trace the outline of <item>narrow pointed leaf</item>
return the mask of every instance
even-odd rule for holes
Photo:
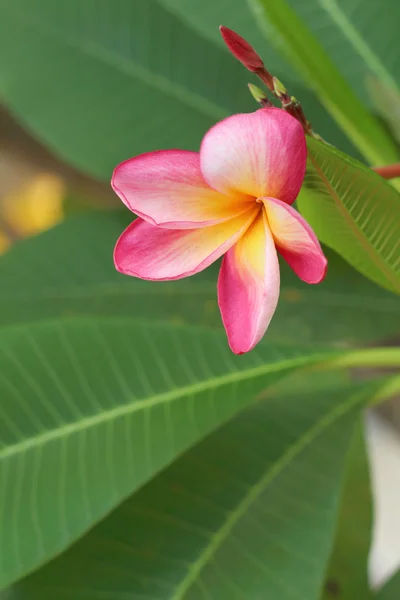
[[[332,355],[327,352],[296,349],[288,346],[266,345],[246,356],[236,357],[229,350],[224,333],[170,326],[135,324],[125,319],[77,319],[4,329],[0,341],[0,405],[2,416],[0,462],[1,515],[0,548],[1,563],[0,588],[17,579],[61,551],[126,497],[184,450],[216,428],[255,398],[257,394],[282,375]]]
[[[327,393],[311,393],[273,397],[252,407],[190,451],[123,504],[110,516],[66,553],[12,589],[10,600],[52,600],[58,591],[64,600],[99,598],[106,600],[201,600],[206,598],[222,600],[291,600],[295,598],[318,600],[333,538],[344,465],[351,434],[359,409],[373,396],[373,391],[350,388],[335,389]]]
[[[359,598],[365,600],[372,597],[368,579],[368,562],[372,531],[372,498],[369,471],[369,467],[364,435],[364,422],[360,420],[356,426],[350,446],[346,462],[346,472],[340,504],[340,508],[334,545],[324,586],[323,600],[332,600],[335,596],[342,600],[353,600]]]
[[[311,225],[322,242],[334,249],[364,275],[393,292],[400,293],[400,195],[388,182],[368,168],[328,145],[308,138],[308,165],[305,185],[299,199],[299,206],[303,214]]]
[[[369,77],[367,81],[367,86],[374,105],[378,113],[387,123],[393,136],[397,142],[400,142],[400,90],[394,90],[386,85],[375,77]]]

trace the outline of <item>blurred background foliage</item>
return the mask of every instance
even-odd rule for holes
[[[113,167],[120,161],[141,152],[170,147],[197,149],[206,129],[227,114],[256,109],[246,84],[255,79],[227,54],[217,28],[222,23],[244,35],[264,57],[267,67],[300,99],[316,130],[331,143],[354,158],[369,161],[356,137],[331,116],[340,113],[347,123],[363,124],[364,110],[369,109],[365,128],[383,143],[372,148],[385,157],[399,155],[399,113],[400,51],[398,43],[399,2],[386,0],[384,10],[377,0],[295,0],[270,2],[271,9],[287,6],[306,24],[322,52],[303,57],[293,31],[278,26],[279,13],[261,19],[263,0],[91,0],[0,0],[0,252],[10,251],[0,259],[0,326],[27,323],[26,331],[41,342],[46,355],[62,366],[64,396],[75,393],[77,370],[68,372],[64,346],[57,346],[58,334],[40,323],[55,318],[84,365],[87,342],[99,355],[118,407],[121,380],[84,319],[102,316],[122,318],[120,330],[136,330],[126,319],[164,320],[178,329],[184,324],[221,328],[215,291],[216,268],[189,279],[161,285],[124,278],[115,272],[111,254],[117,236],[132,218],[112,192],[109,183]],[[312,445],[315,475],[323,476],[326,466],[319,453],[329,452],[336,479],[332,489],[320,483],[313,499],[311,486],[293,487],[283,468],[283,481],[273,482],[271,508],[280,514],[282,493],[288,502],[302,491],[307,495],[298,508],[302,530],[289,529],[301,557],[305,538],[316,561],[315,577],[293,558],[293,569],[284,576],[300,580],[304,593],[318,599],[322,585],[324,598],[346,600],[368,589],[366,565],[372,530],[370,488],[361,428],[356,430],[346,475],[355,474],[346,488],[327,580],[324,571],[332,543],[344,460],[356,411],[347,429],[336,425]],[[261,353],[265,363],[272,359],[267,344],[299,344],[345,348],[377,342],[390,345],[399,328],[399,299],[362,276],[329,250],[329,275],[319,287],[307,287],[283,266],[281,301]],[[98,538],[110,547],[124,543],[126,519],[156,546],[160,525],[153,513],[143,516],[143,506],[160,497],[159,490],[168,487],[167,499],[174,503],[181,483],[196,490],[191,463],[200,451],[214,465],[215,448],[236,447],[239,476],[251,470],[241,452],[240,418],[180,459],[131,498],[58,561],[16,587],[11,598],[42,597],[49,581],[62,582],[70,599],[82,582],[71,577],[63,561],[81,564],[82,553],[96,561]],[[287,451],[290,425],[302,441],[307,440],[315,418],[323,420],[341,400],[346,407],[358,392],[335,375],[334,384],[322,376],[311,395],[304,379],[276,389],[277,399],[267,407],[260,430],[258,406],[245,413],[254,455],[272,455],[253,477],[264,476]],[[91,520],[81,513],[79,472],[71,468],[71,485],[76,529],[64,540],[57,540],[57,553],[132,491],[122,458],[126,450],[121,444],[117,465],[123,493],[110,499],[110,486],[95,474],[89,459],[85,467],[101,493],[93,500],[97,511]],[[2,347],[14,350],[42,379],[50,405],[57,394],[60,411],[70,407],[48,382],[16,327],[1,338]],[[317,60],[327,54],[332,81],[340,75],[341,91],[332,107],[314,79],[327,64]],[[119,351],[118,327],[102,324],[125,375],[128,395],[138,391],[129,361]],[[305,518],[310,500],[327,511],[321,539]],[[152,440],[157,469],[166,464],[164,442],[157,443],[163,430],[160,416]],[[163,337],[154,324],[149,328],[165,351],[167,368],[177,368],[171,358],[169,333]],[[199,433],[179,428],[180,450],[201,437]],[[25,543],[31,555],[22,575],[36,565],[36,539],[33,534]],[[89,387],[100,399],[104,389],[88,362]],[[202,435],[224,421],[225,413],[214,420],[201,416]],[[112,564],[103,577],[115,586],[124,585]],[[98,567],[83,574],[83,582],[96,586]],[[53,499],[54,489],[42,487],[41,507]],[[318,390],[330,384],[333,390],[321,405]],[[267,444],[264,425],[277,437],[276,446]],[[129,561],[125,585],[135,590]],[[72,314],[84,317],[82,326],[67,321]],[[182,532],[182,540],[197,549],[196,540]],[[308,461],[301,453],[293,463],[293,469]],[[391,421],[396,423],[396,409],[384,408]],[[174,525],[164,524],[166,535],[176,536]],[[50,545],[53,526],[49,519],[46,542]],[[236,552],[232,539],[222,551]],[[274,533],[281,543],[286,526]],[[204,332],[204,356],[211,345]],[[350,562],[357,572],[356,580],[349,575]],[[147,364],[150,379],[154,368],[151,357]],[[19,386],[18,373],[6,364]],[[49,558],[55,552],[44,552],[39,561]],[[52,466],[53,454],[48,451],[45,458]],[[347,92],[354,95],[354,103],[347,103]],[[282,420],[277,407],[287,407]],[[266,550],[275,556],[274,541]],[[239,493],[228,501],[242,502]],[[357,400],[362,407],[370,396]],[[8,581],[20,575],[18,567]]]

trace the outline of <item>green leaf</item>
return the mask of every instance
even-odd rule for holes
[[[297,13],[308,25],[347,80],[357,92],[359,97],[366,100],[366,75],[374,76],[386,87],[394,91],[399,90],[400,72],[398,36],[398,23],[400,16],[400,6],[397,0],[386,0],[383,11],[381,5],[374,0],[365,0],[361,3],[357,0],[309,0],[301,4],[295,0],[288,0]]]
[[[326,579],[323,600],[353,600],[357,598],[365,600],[372,597],[368,581],[368,565],[372,528],[372,502],[369,471],[369,466],[364,437],[364,424],[361,420],[355,430],[347,459],[346,473],[335,542]]]
[[[231,113],[255,109],[246,85],[249,77],[245,70],[222,49],[202,38],[175,16],[171,14],[155,0],[103,0],[99,3],[88,0],[71,0],[64,4],[52,0],[0,0],[0,79],[1,97],[25,125],[64,159],[98,177],[108,178],[118,162],[141,152],[174,147],[197,150],[206,130],[217,120]]]
[[[169,326],[136,324],[126,319],[80,319],[20,326],[3,330],[0,341],[0,397],[2,417],[0,463],[1,514],[2,520],[0,551],[3,560],[0,587],[8,584],[58,553],[180,453],[235,414],[271,383],[286,373],[337,354],[264,344],[249,355],[238,357],[229,352],[224,333]]]
[[[299,198],[299,204],[301,211],[320,239],[326,244],[335,250],[363,274],[393,292],[400,293],[400,265],[399,250],[400,228],[400,195],[387,181],[363,165],[340,152],[332,147],[308,138],[308,166],[305,184]]]
[[[0,325],[74,315],[114,315],[222,327],[217,301],[216,285],[219,264],[193,277],[173,282],[149,282],[123,276],[116,272],[112,260],[113,247],[121,232],[132,218],[129,212],[108,211],[74,217],[45,233],[17,244],[6,254],[0,257]],[[282,260],[280,301],[266,339],[270,341],[307,342],[347,346],[375,340],[393,334],[393,323],[399,322],[400,308],[397,297],[376,286],[353,270],[336,255],[330,251],[328,275],[319,286],[309,286],[300,281]]]
[[[400,91],[392,89],[377,79],[372,77],[368,77],[367,84],[370,95],[377,111],[390,127],[391,132],[398,143],[400,142]]]
[[[273,42],[278,37],[280,46],[284,49],[291,61],[304,76],[306,80],[315,90],[321,101],[366,159],[373,164],[378,163],[394,162],[398,157],[398,152],[393,142],[379,122],[365,107],[312,32],[307,23],[301,19],[287,1],[272,2],[268,0],[249,0],[259,23]],[[269,34],[272,27],[276,36]],[[312,120],[312,114],[308,117]]]
[[[322,394],[298,393],[296,397],[277,397],[253,406],[187,453],[132,497],[66,553],[12,589],[10,600],[52,600],[56,596],[68,600],[92,598],[146,600],[199,600],[205,598],[224,600],[267,600],[318,599],[333,538],[344,464],[352,430],[359,410],[374,392],[349,387]]]
[[[377,593],[374,597],[374,600],[398,600],[400,596],[400,569],[391,577]]]

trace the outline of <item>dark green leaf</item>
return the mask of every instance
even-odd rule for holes
[[[368,459],[366,451],[364,435],[364,423],[360,421],[355,430],[347,459],[346,473],[335,542],[326,579],[323,600],[351,600],[358,599],[367,600],[372,597],[368,581],[368,565],[372,528],[372,502]]]
[[[15,587],[9,600],[52,600],[55,596],[68,600],[92,599],[113,600],[200,600],[204,599],[227,600],[291,600],[295,598],[318,600],[333,538],[344,463],[352,429],[359,410],[374,392],[342,388],[332,392],[273,398],[254,406],[190,451],[131,498],[64,555]]]
[[[325,352],[306,351],[286,346],[264,344],[248,355],[238,357],[229,352],[224,333],[169,326],[136,324],[126,319],[83,319],[26,325],[3,329],[0,340],[0,405],[2,416],[0,462],[1,515],[0,550],[2,565],[0,588],[20,577],[61,551],[127,496],[183,451],[243,408],[263,389],[284,374],[330,356]]]
[[[231,113],[256,108],[247,89],[248,73],[221,48],[205,40],[154,0],[71,0],[62,3],[51,0],[0,0],[0,80],[1,98],[35,134],[70,162],[98,177],[108,178],[118,162],[141,152],[174,147],[197,150],[206,130],[217,120]]]
[[[224,46],[219,30],[219,25],[224,25],[238,32],[256,48],[265,55],[270,70],[280,76],[284,73],[291,81],[296,80],[300,82],[300,78],[296,72],[274,46],[266,41],[256,24],[251,11],[245,2],[241,0],[220,0],[216,3],[212,0],[204,0],[200,2],[196,0],[159,0],[161,4],[186,22],[203,36],[207,37],[214,43]]]

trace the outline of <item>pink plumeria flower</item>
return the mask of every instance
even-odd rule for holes
[[[324,278],[327,262],[315,234],[298,212],[291,207],[299,192],[305,175],[307,151],[304,132],[298,121],[279,108],[264,108],[250,114],[240,114],[229,117],[212,127],[203,139],[199,153],[180,150],[170,150],[147,153],[125,161],[115,169],[111,186],[128,208],[139,216],[122,234],[115,247],[114,258],[116,269],[122,273],[143,279],[160,281],[180,279],[202,271],[224,254],[218,281],[218,301],[231,350],[238,354],[251,351],[263,336],[277,307],[280,285],[278,251],[300,278],[309,283],[318,283]]]

